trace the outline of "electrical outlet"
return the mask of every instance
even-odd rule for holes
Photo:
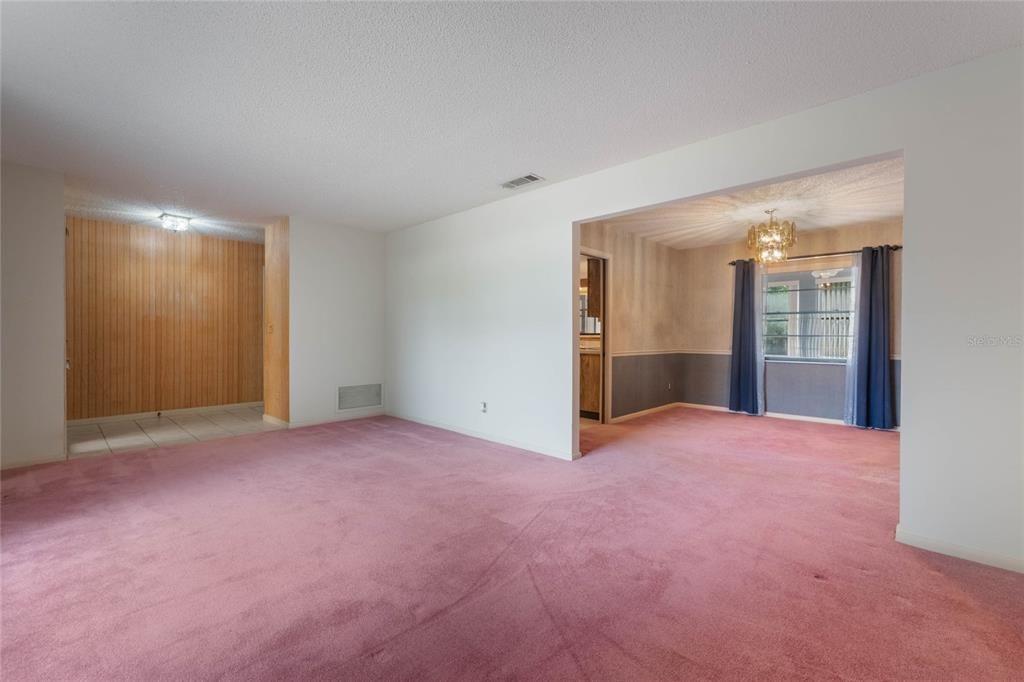
[[[487,413],[488,405],[487,407],[487,402],[483,401],[481,403],[481,412],[483,413]]]

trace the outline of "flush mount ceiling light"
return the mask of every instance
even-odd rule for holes
[[[191,218],[165,213],[164,213],[159,216],[162,228],[174,231],[185,231],[189,229]]]
[[[776,209],[770,209],[765,211],[769,216],[769,222],[750,226],[748,233],[748,247],[754,250],[756,262],[765,264],[778,263],[786,260],[788,248],[794,244],[796,239],[796,230],[795,223],[791,221],[777,222],[774,216]]]

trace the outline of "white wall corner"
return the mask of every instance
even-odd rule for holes
[[[303,422],[289,422],[287,426],[293,429],[332,423],[342,422],[375,417],[380,416],[384,416],[386,413],[382,405],[363,408],[356,408],[345,410],[340,410],[332,417],[321,419],[316,419]]]
[[[402,414],[387,410],[386,415],[419,424],[457,433],[490,442],[508,446],[514,448],[563,460],[572,461],[579,458],[579,453],[574,454],[570,451],[553,450],[541,445],[516,439],[496,438],[489,433],[467,429],[454,425],[436,422]]]
[[[0,171],[2,215],[0,283],[0,322],[3,375],[0,391],[5,416],[0,437],[0,467],[11,468],[66,459],[65,408],[65,318],[64,263],[65,257],[64,182],[62,174],[5,162]]]
[[[292,215],[289,219],[289,286],[289,349],[290,425],[298,426],[329,422],[369,415],[370,411],[340,413],[337,408],[338,388],[344,386],[384,383],[384,267],[384,234],[328,224]]]
[[[898,524],[895,533],[895,541],[913,547],[1007,570],[1024,573],[1024,556],[1015,557],[993,553],[949,542],[939,539],[919,535],[904,529],[902,524]]]

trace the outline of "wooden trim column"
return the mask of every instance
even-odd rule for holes
[[[290,417],[289,382],[289,221],[284,217],[266,228],[264,249],[265,257],[264,288],[264,323],[263,338],[264,360],[263,366],[264,414],[280,421],[288,422]]]

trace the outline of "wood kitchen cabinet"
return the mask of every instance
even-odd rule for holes
[[[580,356],[580,410],[582,415],[597,419],[601,409],[601,354],[582,352]]]

